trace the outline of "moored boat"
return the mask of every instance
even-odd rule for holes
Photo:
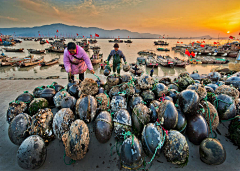
[[[123,42],[125,43],[132,43],[132,40],[127,40],[125,41]]]
[[[113,40],[109,40],[109,43],[123,43],[123,40],[117,39],[116,38]]]
[[[153,68],[158,67],[158,64],[156,60],[153,56],[148,56],[146,60],[146,66],[148,67],[152,67],[150,68],[155,67]]]
[[[39,64],[42,66],[46,66],[53,65],[57,63],[58,63],[60,58],[55,58],[49,61],[48,62],[44,61]]]
[[[173,68],[174,66],[173,60],[172,62],[171,60],[164,58],[166,57],[164,57],[160,55],[160,56],[157,57],[157,60],[158,64],[162,65],[161,66]]]
[[[158,51],[171,51],[167,48],[157,48]]]
[[[45,50],[40,50],[30,49],[26,49],[30,52],[28,53],[35,54],[44,54],[45,52]]]
[[[164,41],[158,40],[159,41],[154,41],[154,44],[157,45],[166,46],[170,44]]]
[[[17,49],[11,48],[2,48],[7,52],[23,52],[24,48]]]
[[[137,62],[138,64],[142,64],[145,65],[146,63],[146,58],[142,56],[137,58]]]
[[[24,67],[36,65],[42,63],[44,60],[44,56],[41,57],[37,59],[34,59],[32,58],[29,60],[24,61],[20,63],[20,67]]]

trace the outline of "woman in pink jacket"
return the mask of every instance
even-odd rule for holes
[[[70,79],[74,80],[74,74],[79,74],[79,78],[82,82],[84,79],[84,73],[87,69],[88,68],[93,75],[95,73],[93,69],[93,67],[91,61],[89,57],[84,50],[84,49],[72,42],[69,42],[66,49],[64,51],[64,56],[63,60],[65,69],[69,74],[69,81]]]

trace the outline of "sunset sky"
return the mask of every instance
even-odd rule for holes
[[[99,27],[107,30],[118,29],[125,29],[142,33],[148,33],[165,34],[171,36],[200,36],[209,35],[215,37],[217,37],[219,33],[221,37],[232,35],[233,36],[238,36],[240,29],[240,0],[0,0],[0,28],[13,27],[29,27],[45,25],[45,24],[60,23],[85,27]]]

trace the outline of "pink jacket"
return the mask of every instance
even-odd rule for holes
[[[65,69],[68,73],[71,70],[72,75],[73,74],[77,74],[84,73],[87,69],[88,68],[89,70],[93,70],[93,67],[91,61],[89,57],[86,53],[83,48],[77,45],[76,46],[76,54],[73,56],[75,56],[81,60],[79,60],[73,57],[70,53],[67,48],[65,48],[64,52],[64,56],[63,60]]]

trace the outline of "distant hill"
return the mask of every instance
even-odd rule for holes
[[[20,36],[37,37],[39,36],[39,34],[49,37],[60,36],[67,37],[72,36],[70,37],[77,36],[77,32],[80,36],[90,37],[90,34],[94,36],[96,32],[100,37],[101,38],[118,38],[119,35],[121,39],[122,38],[128,38],[128,36],[131,38],[158,38],[162,35],[155,34],[145,33],[132,32],[127,30],[122,30],[118,29],[114,30],[105,30],[100,28],[94,27],[85,27],[71,26],[60,23],[56,23],[56,24],[47,25],[31,27],[24,27],[4,28],[0,28],[0,32],[5,35],[11,35],[15,33],[16,36]],[[57,29],[60,32],[56,33]]]

